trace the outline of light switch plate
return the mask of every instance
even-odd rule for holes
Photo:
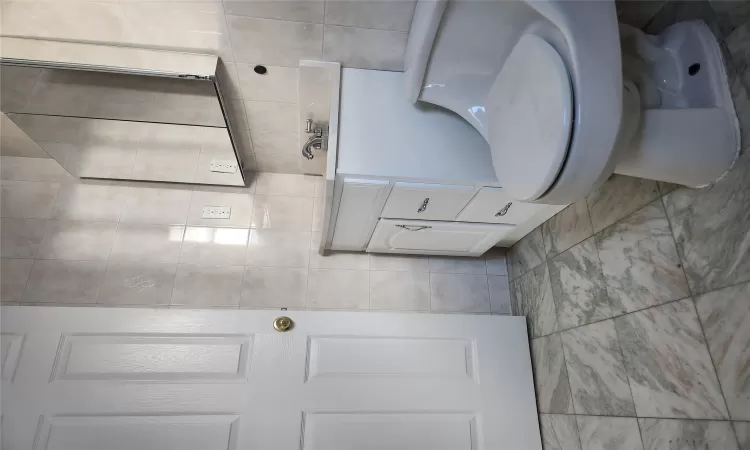
[[[203,206],[201,217],[204,219],[229,219],[231,215],[231,206]]]
[[[213,159],[210,164],[209,169],[211,172],[230,173],[236,173],[238,169],[237,163],[232,160],[223,160]]]

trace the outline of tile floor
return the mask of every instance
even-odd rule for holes
[[[509,279],[516,309],[528,318],[544,450],[750,450],[750,148],[750,6],[750,1],[669,1],[618,2],[620,18],[656,34],[677,20],[703,19],[720,39],[742,135],[744,155],[732,171],[717,184],[701,189],[690,189],[670,184],[616,175],[585,199],[573,204],[518,242],[508,253]]]
[[[249,188],[187,186],[133,182],[78,181],[68,175],[52,160],[3,156],[0,165],[14,170],[1,170],[0,273],[2,303],[11,304],[49,304],[119,306],[265,308],[419,311],[510,314],[510,300],[504,251],[493,251],[488,258],[472,259],[375,255],[360,253],[335,253],[325,257],[318,255],[323,197],[321,178],[298,175],[259,173]],[[201,208],[205,206],[232,206],[230,219],[201,219]]]
[[[510,285],[517,310],[528,318],[539,413],[546,450],[628,450],[671,449],[750,450],[750,409],[750,151],[723,180],[705,189],[676,188],[655,182],[616,175],[587,198],[565,209],[508,250]]]

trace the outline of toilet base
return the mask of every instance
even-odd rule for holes
[[[704,22],[692,21],[675,24],[658,36],[626,36],[630,41],[642,39],[638,54],[624,54],[623,59],[638,60],[642,67],[629,66],[637,89],[650,91],[640,95],[640,102],[624,102],[623,123],[638,122],[631,138],[622,140],[622,146],[617,153],[616,173],[695,187],[705,186],[722,177],[733,164],[740,150],[740,133],[719,44]],[[655,85],[660,97],[654,102],[653,91],[654,85],[646,85],[650,80],[659,80]]]

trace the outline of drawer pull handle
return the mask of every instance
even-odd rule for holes
[[[400,225],[396,225],[396,227],[402,228],[408,231],[418,231],[431,228],[433,227],[429,226],[414,226],[404,225],[398,224]]]
[[[512,202],[510,202],[504,206],[499,212],[494,215],[497,217],[501,217],[506,215],[508,211],[512,204]]]
[[[418,210],[416,211],[419,213],[421,213],[425,211],[429,202],[430,198],[425,198],[422,204]]]

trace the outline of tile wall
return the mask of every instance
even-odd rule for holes
[[[299,160],[298,91],[299,59],[339,61],[344,67],[403,71],[403,57],[416,0],[150,0],[47,0],[0,0],[0,35],[74,40],[219,54],[222,60],[219,75],[229,101],[230,113],[237,125],[246,166],[263,171],[302,173],[304,169]],[[269,69],[265,75],[257,75],[252,68],[260,63]]]
[[[258,173],[250,188],[205,187],[133,182],[80,181],[73,178],[52,159],[1,157],[0,240],[0,298],[3,303],[104,306],[267,308],[418,311],[510,314],[510,300],[504,251],[496,251],[481,259],[371,255],[364,253],[334,253],[323,258],[318,253],[323,205],[322,178],[289,174]],[[231,206],[231,219],[201,219],[202,206]]]
[[[598,190],[564,210],[517,243],[508,253],[510,286],[517,312],[528,317],[539,412],[545,450],[699,450],[750,450],[750,186],[750,152],[746,151],[736,167],[721,181],[705,189],[691,189],[658,182],[615,175]],[[627,2],[629,20],[655,32],[676,20],[702,18],[721,36],[746,148],[749,144],[750,118],[748,51],[750,47],[750,2],[669,2]]]

